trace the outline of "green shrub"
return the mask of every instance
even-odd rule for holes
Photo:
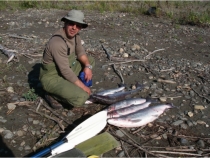
[[[23,97],[28,101],[33,101],[37,100],[38,96],[39,95],[35,94],[35,90],[33,88],[31,89],[26,93],[23,93]]]

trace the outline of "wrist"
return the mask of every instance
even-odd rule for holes
[[[88,68],[92,70],[92,65],[89,64],[84,67],[87,68]]]

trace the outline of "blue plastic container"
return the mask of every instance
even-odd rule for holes
[[[92,86],[92,80],[89,80],[88,83],[85,79],[85,73],[84,72],[80,72],[79,76],[77,77],[88,87]]]

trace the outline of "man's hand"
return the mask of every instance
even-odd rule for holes
[[[85,75],[85,79],[87,82],[92,79],[92,70],[87,67],[85,67],[83,71],[84,71]]]
[[[90,95],[91,93],[91,92],[90,88],[86,86],[78,79],[77,81],[76,79],[76,82],[74,84],[81,88]]]

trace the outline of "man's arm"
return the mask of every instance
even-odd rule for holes
[[[89,66],[90,64],[88,58],[86,54],[82,55],[77,59],[84,65],[84,70],[83,70],[85,73],[85,77],[86,81],[88,81],[92,79],[92,70],[86,66]]]

